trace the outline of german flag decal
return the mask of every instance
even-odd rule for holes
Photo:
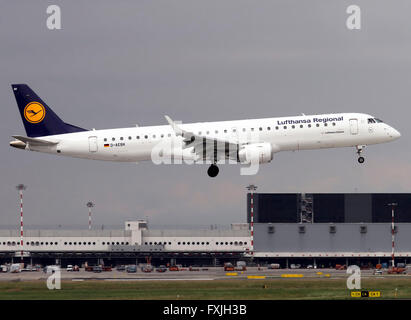
[[[104,144],[104,147],[109,147],[109,144]]]

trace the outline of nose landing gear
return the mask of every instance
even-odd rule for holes
[[[359,146],[356,146],[356,150],[357,150],[356,152],[358,156],[358,161],[360,164],[364,163],[365,159],[363,156],[361,156],[363,149],[366,146],[361,145],[357,145]]]
[[[217,176],[219,172],[219,169],[217,165],[213,164],[211,164],[207,172],[209,176],[213,178]]]

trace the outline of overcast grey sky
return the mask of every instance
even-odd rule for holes
[[[126,218],[148,217],[151,224],[167,225],[226,224],[246,221],[246,184],[257,183],[259,192],[409,192],[411,185],[410,117],[411,85],[411,1],[244,1],[240,0],[174,1],[0,1],[0,96],[1,100],[0,141],[0,225],[19,224],[18,197],[15,185],[24,182],[28,187],[25,196],[25,225],[87,225],[87,200],[95,201],[94,224],[121,225]],[[185,122],[237,119],[340,112],[361,112],[373,114],[402,132],[402,138],[389,144],[371,146],[365,150],[366,163],[359,166],[353,149],[333,149],[276,154],[272,163],[261,167],[257,176],[240,176],[240,166],[221,166],[219,176],[213,180],[206,175],[207,166],[182,166],[104,162],[68,158],[22,151],[8,147],[12,134],[25,134],[10,83],[27,83],[65,121],[82,127],[99,129],[142,125],[165,124],[164,113]],[[362,31],[348,31],[345,25],[347,5],[358,4],[362,11]],[[46,28],[46,9],[49,4],[59,4],[62,11],[62,30],[51,31]]]

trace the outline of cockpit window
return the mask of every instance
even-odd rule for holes
[[[368,124],[373,123],[375,123],[375,120],[372,118],[368,118]]]
[[[376,123],[383,123],[383,121],[379,119],[375,118],[374,121],[375,119]]]

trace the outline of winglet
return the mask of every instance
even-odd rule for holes
[[[167,121],[172,128],[176,135],[179,136],[183,136],[183,131],[169,116],[165,115],[165,117]]]

